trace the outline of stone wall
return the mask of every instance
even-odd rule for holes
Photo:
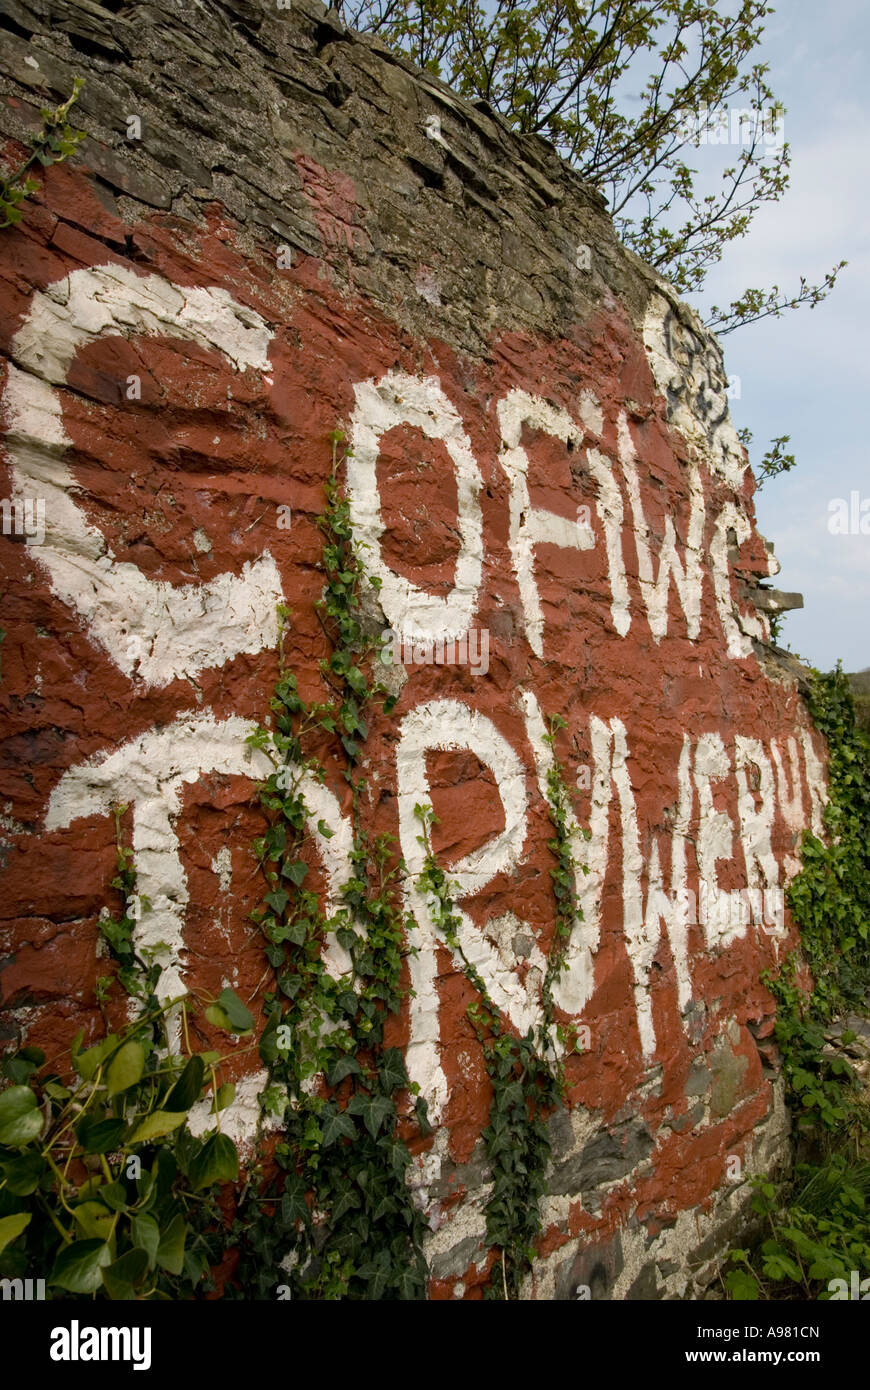
[[[147,912],[138,939],[159,950],[165,990],[234,988],[257,1011],[265,961],[247,916],[259,897],[250,842],[263,829],[253,787],[263,768],[244,738],[266,712],[277,669],[277,602],[292,608],[288,651],[306,699],[323,698],[319,514],[337,426],[350,436],[347,488],[368,572],[383,584],[369,599],[373,622],[393,634],[396,709],[373,720],[366,751],[369,826],[400,836],[418,950],[407,964],[413,996],[396,1034],[437,1125],[415,1152],[414,1183],[428,1214],[432,1298],[478,1298],[489,1260],[483,1236],[489,1176],[481,1149],[490,1091],[466,1009],[475,991],[434,926],[413,878],[421,862],[413,804],[429,800],[440,819],[434,848],[460,887],[463,942],[505,1015],[522,1032],[541,1019],[541,984],[554,933],[545,716],[564,716],[557,752],[577,793],[577,887],[584,909],[556,995],[560,1019],[583,1027],[586,1049],[565,1059],[570,1108],[553,1118],[554,1162],[530,1298],[697,1296],[747,1204],[746,1177],[780,1157],[787,1132],[771,1037],[773,1003],[759,976],[794,943],[782,900],[803,826],[820,826],[825,758],[788,660],[769,644],[775,562],[754,524],[752,476],[729,416],[721,351],[668,286],[619,245],[602,203],[539,137],[518,137],[486,107],[470,105],[378,44],[351,34],[318,4],[3,0],[0,84],[5,167],[20,157],[22,138],[85,76],[77,111],[89,137],[71,164],[47,169],[19,227],[0,233],[0,346],[6,497],[2,618],[2,1032],[60,1054],[78,1028],[97,1034],[98,918],[114,868],[113,804],[123,803]],[[335,776],[316,807],[336,836],[311,835],[311,875],[327,899],[341,887],[348,788]],[[264,1077],[241,1059],[231,1132],[250,1138]],[[436,661],[433,638],[459,639]]]

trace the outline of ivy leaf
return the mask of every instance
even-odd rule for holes
[[[0,1252],[21,1234],[31,1221],[32,1213],[25,1212],[11,1215],[0,1218]]]
[[[331,1216],[333,1223],[337,1223],[349,1211],[361,1205],[359,1196],[353,1188],[347,1187],[338,1197],[331,1210]]]
[[[221,992],[216,1002],[226,1015],[234,1032],[243,1033],[252,1029],[254,1024],[254,1016],[242,1002],[234,990],[226,986]]]
[[[76,1241],[60,1250],[55,1260],[48,1282],[73,1293],[92,1294],[97,1292],[102,1283],[101,1270],[111,1263],[111,1250],[105,1242],[97,1238]]]
[[[0,1144],[14,1148],[22,1148],[40,1135],[43,1129],[44,1117],[38,1106],[36,1095],[29,1086],[15,1085],[0,1094]]]
[[[301,1221],[308,1227],[310,1220],[310,1212],[305,1197],[304,1183],[297,1179],[292,1183],[288,1181],[282,1196],[281,1211],[282,1220],[287,1227],[295,1227],[296,1222]]]
[[[384,1264],[374,1266],[370,1265],[365,1266],[359,1272],[361,1277],[364,1277],[363,1271],[372,1271],[368,1277],[368,1299],[374,1301],[380,1300],[386,1288],[388,1280],[388,1267]]]
[[[349,1075],[360,1074],[361,1068],[356,1059],[352,1055],[348,1054],[337,1059],[328,1077],[328,1085],[336,1086]]]
[[[347,1112],[337,1110],[328,1114],[324,1111],[321,1118],[322,1134],[322,1147],[325,1149],[329,1147],[341,1137],[352,1138],[356,1135],[356,1128]]]
[[[357,1095],[352,1098],[347,1108],[349,1113],[361,1115],[366,1127],[373,1138],[376,1138],[380,1130],[388,1118],[395,1114],[395,1107],[390,1097]]]
[[[289,900],[289,894],[282,888],[277,888],[266,894],[264,900],[266,904],[270,907],[278,914],[282,914]]]
[[[178,1079],[166,1098],[163,1108],[171,1112],[188,1111],[201,1094],[205,1067],[201,1055],[195,1054],[190,1057]]]
[[[301,886],[308,872],[308,866],[301,860],[295,861],[287,861],[282,864],[281,871],[282,876],[288,878],[297,886]]]
[[[401,1050],[397,1048],[389,1048],[384,1053],[378,1071],[379,1080],[386,1094],[390,1094],[397,1089],[409,1086],[408,1078],[404,1060]]]
[[[187,1117],[186,1112],[173,1112],[158,1110],[145,1117],[134,1129],[127,1142],[128,1147],[148,1142],[163,1137],[171,1132],[184,1122]]]
[[[399,1298],[406,1301],[421,1299],[421,1282],[415,1267],[406,1263],[401,1267],[398,1278]]]
[[[428,1119],[428,1107],[426,1099],[422,1096],[418,1096],[415,1102],[414,1110],[421,1136],[425,1138],[433,1132],[433,1128]]]
[[[235,1145],[227,1135],[219,1133],[210,1138],[190,1163],[189,1174],[194,1191],[215,1183],[236,1181],[238,1177],[238,1155]]]
[[[177,1275],[181,1273],[183,1266],[185,1241],[188,1229],[183,1217],[179,1212],[161,1234],[156,1254],[156,1261],[159,1266],[172,1274]]]
[[[134,1299],[136,1286],[141,1282],[147,1272],[149,1265],[146,1250],[139,1248],[134,1248],[127,1251],[118,1259],[101,1270],[102,1282],[110,1299],[128,1301]]]
[[[106,1078],[108,1095],[112,1096],[127,1090],[140,1080],[143,1072],[146,1058],[144,1048],[135,1039],[125,1043],[117,1052],[109,1065]]]

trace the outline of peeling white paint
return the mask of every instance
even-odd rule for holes
[[[643,339],[657,388],[666,401],[668,421],[694,449],[697,456],[713,474],[717,474],[735,489],[740,487],[747,467],[744,450],[730,416],[727,392],[727,379],[719,345],[687,306],[681,305],[679,316],[663,295],[653,293],[648,304],[643,327]]]
[[[732,598],[730,565],[728,555],[728,532],[733,529],[739,546],[751,537],[751,526],[744,512],[731,502],[723,506],[717,518],[709,547],[716,607],[726,639],[728,655],[733,659],[744,659],[752,653],[752,639],[769,640],[769,625],[758,613],[740,609]]]

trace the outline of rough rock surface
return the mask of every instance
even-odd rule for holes
[[[523,138],[374,43],[350,34],[314,0],[100,4],[93,0],[3,0],[0,90],[5,167],[18,158],[25,133],[85,75],[78,111],[89,138],[70,165],[48,169],[20,227],[0,233],[0,352],[6,488],[24,520],[3,537],[2,1031],[60,1054],[78,1028],[97,1031],[98,917],[114,867],[112,803],[125,802],[142,889],[154,903],[140,938],[166,944],[167,981],[217,991],[228,982],[255,1008],[265,962],[246,916],[256,901],[251,842],[260,829],[246,729],[265,714],[277,669],[275,602],[293,609],[289,651],[306,698],[321,696],[317,513],[330,463],[329,432],[343,426],[355,446],[347,483],[388,626],[405,638],[405,680],[393,715],[374,719],[367,752],[372,828],[399,834],[411,870],[418,859],[413,801],[431,800],[440,819],[436,849],[462,886],[465,937],[494,993],[518,1029],[535,1022],[553,924],[543,715],[565,717],[557,751],[576,790],[584,922],[571,941],[559,1017],[588,1027],[586,1051],[565,1060],[571,1107],[553,1120],[554,1161],[530,1298],[689,1296],[702,1288],[747,1201],[746,1175],[777,1161],[787,1130],[770,1044],[772,1001],[758,977],[793,941],[778,907],[804,825],[820,824],[825,756],[800,694],[798,673],[770,646],[763,583],[777,568],[754,524],[752,478],[728,414],[722,357],[685,305],[617,241],[601,201],[537,138]],[[466,1010],[475,993],[408,882],[420,950],[409,967],[416,997],[395,1034],[439,1124],[415,1157],[415,1181],[429,1216],[432,1298],[478,1297],[487,1266],[483,1217],[489,1179],[480,1144],[490,1093]],[[470,631],[477,661],[427,662],[425,639]],[[259,1081],[252,1073],[234,1109],[234,1133],[251,1133]],[[44,502],[44,535],[20,533],[35,502]],[[336,778],[329,814],[348,811]],[[310,860],[325,889],[319,843]]]

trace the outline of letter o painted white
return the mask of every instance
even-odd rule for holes
[[[390,371],[378,381],[370,380],[354,386],[356,402],[350,429],[351,454],[348,460],[348,490],[352,524],[361,545],[361,561],[368,575],[381,580],[380,601],[387,620],[403,641],[458,640],[467,634],[474,615],[482,573],[483,539],[479,494],[482,478],[459,414],[435,377],[422,378]],[[401,423],[419,428],[429,439],[442,440],[457,473],[459,550],[452,591],[446,598],[429,593],[393,571],[384,560],[380,544],[384,528],[376,473],[381,437]]]

